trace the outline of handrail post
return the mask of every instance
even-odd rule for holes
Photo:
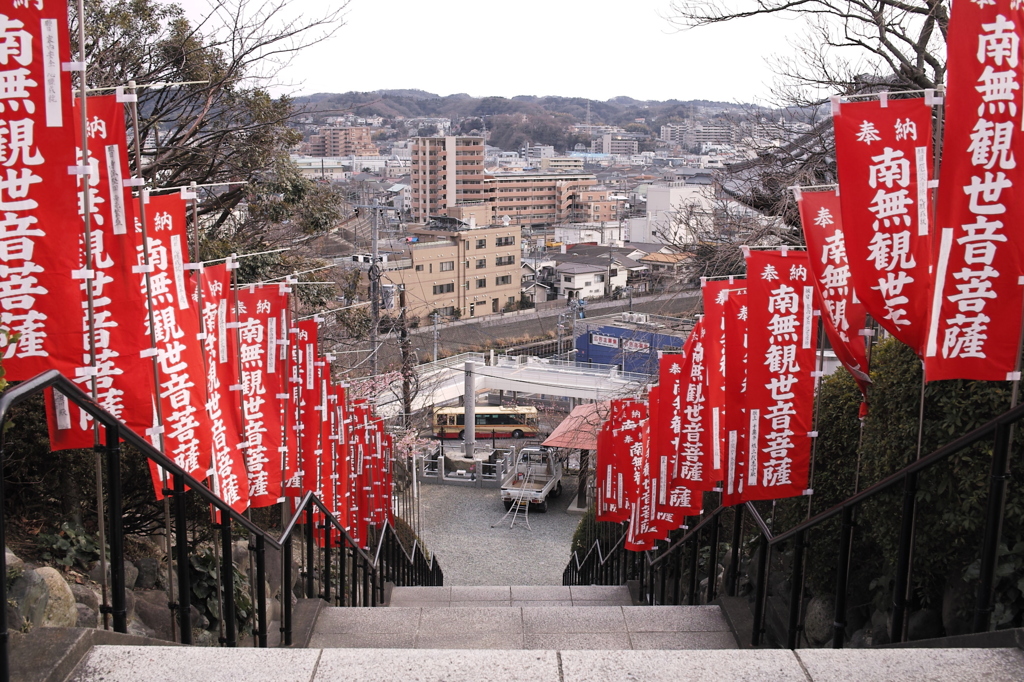
[[[314,554],[314,517],[312,505],[308,505],[306,511],[306,596],[309,600],[314,598],[314,572],[313,568],[315,559]]]
[[[105,426],[106,446],[106,464],[108,483],[110,532],[109,533],[111,588],[111,612],[114,632],[127,633],[127,613],[125,589],[124,557],[123,508],[122,486],[120,467],[120,430],[118,424]]]
[[[220,518],[223,560],[222,567],[224,632],[224,645],[228,647],[237,647],[237,641],[235,616],[234,571],[231,518],[226,512],[221,511]]]
[[[265,541],[263,535],[256,535],[256,577],[257,583],[256,590],[257,606],[256,611],[258,618],[258,632],[257,632],[259,647],[267,648],[267,623],[266,600]]]
[[[848,588],[848,575],[852,540],[853,518],[853,506],[847,506],[842,511],[838,558],[834,608],[833,641],[832,648],[837,649],[843,648],[846,624],[846,604]]]
[[[737,504],[732,507],[734,512],[730,566],[732,567],[732,574],[727,584],[726,589],[727,595],[731,597],[737,595],[740,572],[739,561],[740,563],[740,547],[742,543],[743,509],[743,504]]]
[[[903,505],[893,595],[892,629],[890,635],[890,642],[895,643],[903,641],[903,627],[907,604],[907,589],[910,579],[912,546],[914,537],[914,520],[916,508],[917,472],[911,472],[906,475],[904,484]]]
[[[767,596],[767,586],[766,581],[767,575],[768,557],[771,551],[771,546],[767,536],[761,533],[761,537],[757,567],[757,583],[755,600],[751,643],[754,648],[760,646],[762,639],[765,604]]]
[[[329,603],[331,598],[331,541],[332,529],[326,518],[323,525],[324,536],[323,563],[323,578],[322,576],[323,592],[320,598]]]
[[[187,532],[186,511],[186,497],[184,476],[176,473],[173,477],[173,490],[175,513],[175,538],[177,554],[178,582],[178,610],[181,644],[192,644],[190,567]]]
[[[717,572],[718,560],[719,528],[719,515],[716,510],[710,520],[709,539],[708,580],[706,598],[706,603],[709,604],[713,601],[716,595]]]
[[[973,632],[985,632],[989,630],[993,603],[993,592],[997,564],[999,543],[1001,538],[1005,510],[1006,488],[1009,475],[1009,452],[1012,428],[1010,424],[1000,423],[996,429],[985,524],[980,560],[980,572],[973,626]]]
[[[282,624],[281,628],[284,646],[292,646],[292,598],[293,594],[292,567],[293,548],[291,535],[290,534],[283,544],[282,553],[283,560],[281,593],[282,597]]]
[[[787,630],[787,648],[796,650],[799,640],[799,617],[802,610],[801,597],[802,593],[804,540],[804,532],[800,531],[794,537],[793,563],[791,572],[790,605],[789,620]]]

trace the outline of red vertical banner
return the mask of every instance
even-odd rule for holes
[[[82,298],[87,284],[92,288],[94,333],[90,333],[89,311],[86,305],[81,308],[80,367],[73,378],[86,393],[90,393],[92,376],[96,377],[97,403],[137,433],[144,434],[153,424],[152,398],[154,391],[151,361],[142,357],[140,352],[151,345],[142,322],[146,312],[146,299],[136,285],[132,268],[136,260],[136,248],[140,240],[134,228],[134,208],[129,189],[123,186],[123,170],[128,169],[123,105],[113,96],[89,98],[90,119],[88,147],[90,152],[91,238],[93,278],[81,282]],[[92,447],[94,439],[92,419],[58,393],[55,404],[49,395],[47,400],[52,450]],[[95,372],[90,366],[90,335],[94,341],[96,353]],[[86,202],[79,200],[80,216]],[[82,268],[85,260],[84,250],[80,255]]]
[[[210,464],[210,427],[206,411],[206,386],[202,350],[198,341],[199,333],[198,313],[188,293],[189,284],[185,268],[188,253],[185,226],[185,205],[178,195],[153,197],[147,207],[149,268],[142,267],[143,255],[140,243],[138,255],[140,270],[151,269],[153,333],[157,347],[143,352],[146,357],[157,356],[159,372],[158,397],[162,412],[163,423],[150,431],[151,441],[156,444],[162,441],[164,454],[197,480],[205,480]],[[158,494],[162,487],[162,477],[155,464],[151,466]],[[145,276],[138,276],[138,285],[141,292],[146,293]],[[144,319],[147,335],[150,329],[148,314]]]
[[[861,333],[866,327],[866,311],[858,298],[852,281],[842,221],[841,203],[838,191],[822,191],[808,192],[798,191],[797,198],[809,259],[809,266],[816,292],[822,305],[824,328],[837,357],[854,378],[864,395],[870,382],[865,335]]]
[[[715,472],[716,480],[721,480],[724,476],[725,456],[725,440],[724,417],[727,407],[727,394],[725,388],[724,327],[724,308],[729,289],[735,288],[735,279],[731,277],[723,280],[702,280],[702,292],[704,315],[703,321],[707,340],[705,344],[705,365],[707,376],[707,400],[706,405],[710,421],[711,445],[711,465]]]
[[[319,403],[318,373],[316,368],[318,323],[313,320],[306,320],[298,323],[294,340],[296,357],[295,365],[298,382],[298,398],[296,402],[298,409],[297,426],[300,456],[297,474],[302,482],[302,493],[317,490],[318,456],[321,421],[316,408]]]
[[[954,3],[949,26],[948,47],[949,79],[935,241],[935,280],[925,356],[925,375],[928,381],[946,379],[1006,380],[1016,377],[1021,329],[1024,242],[1018,230],[1024,214],[1024,163],[1017,163],[1017,153],[1024,160],[1024,102],[1021,36],[1024,31],[1024,6],[1015,0]]]
[[[745,501],[744,492],[749,460],[747,447],[749,422],[747,411],[747,320],[748,314],[746,289],[724,289],[723,319],[724,325],[724,368],[726,392],[729,397],[729,404],[723,421],[725,434],[725,468],[723,484],[722,506],[729,506]],[[738,286],[746,281],[737,281]]]
[[[922,355],[927,334],[931,257],[931,206],[929,184],[933,175],[932,144],[932,108],[921,98],[912,99],[868,101],[849,103],[832,100],[838,173],[842,199],[842,213],[845,242],[853,284],[868,313],[899,340]]]
[[[0,104],[0,216],[0,324],[19,337],[2,350],[7,380],[24,380],[54,368],[71,378],[82,368],[82,281],[92,275],[80,265],[81,222],[76,216],[77,200],[74,175],[84,172],[75,159],[75,127],[71,109],[71,79],[62,66],[70,60],[66,3],[8,2],[0,15],[4,33],[0,59],[4,85]]]
[[[615,415],[613,411],[602,425],[598,435],[595,462],[595,476],[597,521],[618,523],[628,519],[628,510],[623,503],[623,495],[624,473],[621,461],[617,457],[613,439],[613,430],[617,428]]]
[[[801,251],[774,252],[752,251],[747,256],[748,282],[748,351],[746,404],[748,412],[748,466],[744,500],[774,499],[802,495],[807,488],[810,459],[815,382],[811,374],[815,371],[817,325],[813,310],[814,289],[808,270],[808,253]]]
[[[283,364],[280,357],[280,342],[284,335],[280,324],[282,311],[287,309],[287,295],[277,286],[244,286],[237,291],[239,358],[241,368],[240,385],[243,400],[244,428],[247,444],[246,459],[250,489],[251,506],[259,508],[279,503],[282,495],[283,449],[282,413],[287,396]]]
[[[649,451],[649,440],[645,441],[644,436],[647,425],[647,403],[632,399],[612,400],[611,410],[620,412],[619,430],[613,434],[615,446],[623,460],[628,479],[624,481],[624,496],[629,515],[629,526],[625,548],[635,551],[651,548],[657,529],[653,526],[655,493],[652,487],[652,481]]]
[[[382,498],[381,519],[380,523],[393,523],[393,477],[394,447],[393,436],[389,434],[382,435]]]
[[[238,512],[249,507],[249,486],[245,461],[243,429],[238,391],[231,388],[239,388],[236,333],[228,327],[234,316],[230,313],[234,307],[231,289],[231,278],[225,264],[206,268],[200,274],[202,285],[201,311],[203,327],[203,347],[206,363],[207,412],[210,423],[210,438],[212,447],[213,491],[225,502]]]

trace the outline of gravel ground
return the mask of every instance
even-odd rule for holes
[[[498,488],[473,488],[450,485],[424,485],[420,486],[421,502],[421,535],[429,550],[435,554],[444,572],[445,585],[465,586],[480,585],[504,586],[509,585],[562,585],[562,573],[568,561],[572,536],[581,516],[567,514],[566,509],[576,493],[575,476],[564,476],[563,480],[564,492],[558,500],[549,500],[548,513],[529,512],[529,530],[520,517],[510,529],[511,515],[499,524],[505,513]]]

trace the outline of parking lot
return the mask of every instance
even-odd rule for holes
[[[421,505],[421,536],[430,551],[436,555],[443,570],[446,585],[560,585],[563,571],[568,561],[572,536],[581,516],[567,514],[566,509],[577,491],[575,476],[563,477],[564,491],[558,500],[550,500],[548,513],[529,512],[529,529],[520,517],[510,529],[511,514],[500,523],[505,513],[498,488],[474,488],[451,485],[420,485]]]

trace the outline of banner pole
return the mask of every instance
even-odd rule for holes
[[[143,259],[142,268],[146,291],[146,302],[151,348],[155,350],[157,346],[153,307],[151,274],[152,268],[149,246],[146,206],[148,192],[145,187],[142,166],[141,138],[135,81],[128,82],[127,101],[132,122],[133,134],[133,149],[136,167],[136,174],[141,181],[139,197],[139,219],[141,232]],[[175,605],[175,590],[172,564],[173,560],[171,532],[168,474],[162,469],[160,473],[163,484],[163,494],[168,600],[170,605]],[[161,453],[165,451],[163,435],[164,422],[161,403],[159,398],[160,382],[159,358],[157,354],[152,354],[152,367],[155,393],[154,400],[155,427],[150,438]],[[171,615],[171,630],[172,640],[177,640],[177,620],[172,606]]]
[[[91,179],[87,104],[88,94],[85,49],[85,25],[84,0],[77,0],[78,21],[77,34],[78,52],[80,64],[79,75],[79,120],[81,139],[76,170],[80,191],[84,236],[84,248],[83,285],[86,291],[88,348],[90,372],[89,376],[90,394],[93,400],[98,402],[98,392],[96,354],[96,337],[93,282],[95,278],[91,220],[92,200],[90,189]],[[108,595],[109,589],[107,574],[105,519],[103,504],[103,469],[100,451],[101,440],[99,423],[93,420],[95,467],[95,479],[98,538],[100,546],[101,590],[103,629],[110,630]]]

